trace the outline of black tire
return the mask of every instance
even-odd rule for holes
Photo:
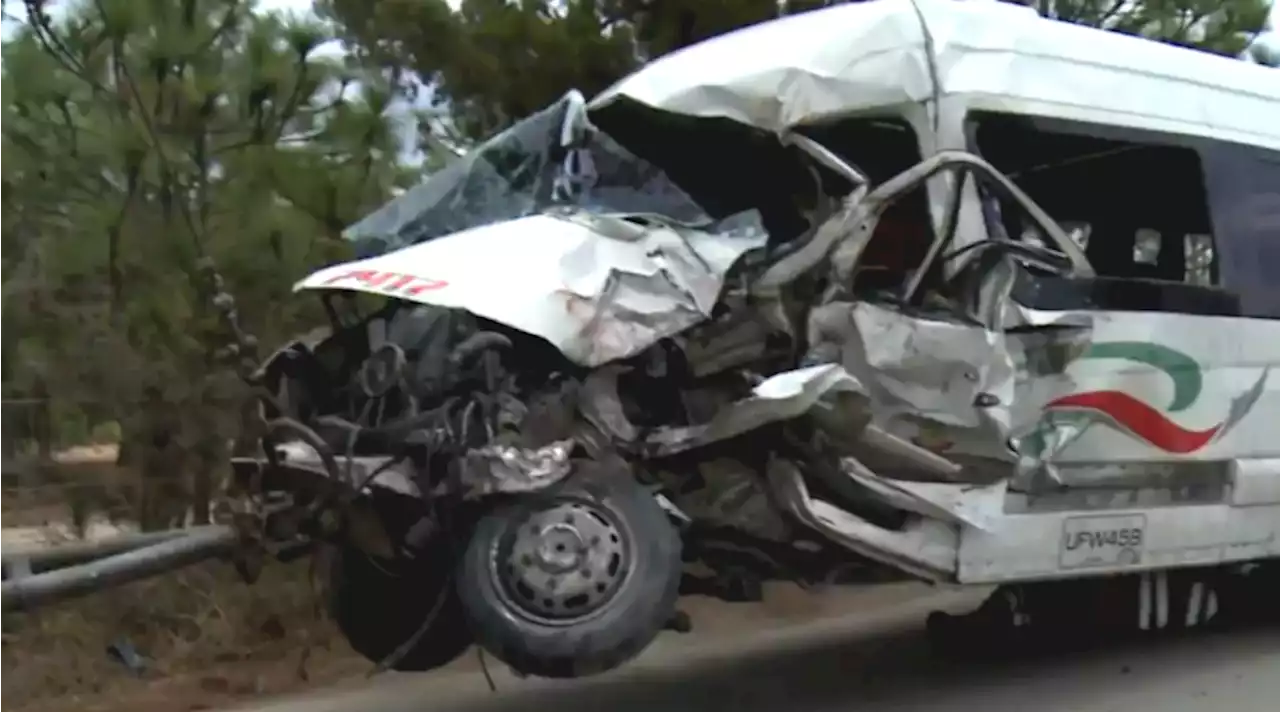
[[[1000,587],[986,598],[978,608],[969,612],[954,614],[942,611],[931,612],[926,619],[926,632],[932,651],[941,658],[956,661],[969,661],[1016,656],[1026,637],[1026,630],[1015,625],[1015,599],[1010,595],[1017,587]]]
[[[462,559],[458,577],[459,593],[477,642],[520,674],[554,678],[582,677],[613,669],[634,658],[669,624],[675,613],[682,571],[681,536],[655,498],[627,474],[608,471],[595,463],[587,463],[565,484],[525,497],[480,519]],[[516,568],[516,533],[523,527],[536,527],[540,517],[557,516],[563,511],[568,522],[576,511],[592,517],[579,527],[565,524],[580,545],[565,569],[550,570],[546,556],[552,556],[548,532],[558,524],[542,529],[540,552],[548,552],[534,565]],[[522,605],[512,579],[551,575],[573,585],[559,588],[567,595],[577,587],[596,592],[564,598],[566,606],[575,598],[595,594],[597,607],[581,614],[587,605],[566,611],[562,618],[546,618],[529,608],[541,600],[554,609],[552,600],[530,596]],[[605,556],[619,556],[622,563],[604,568],[605,576],[591,577],[602,550]],[[602,539],[587,532],[609,531],[602,546],[594,545]],[[609,541],[617,542],[615,554],[608,554]],[[604,521],[611,529],[599,528]]]
[[[418,641],[391,669],[406,672],[428,671],[448,664],[466,652],[474,640],[465,620],[451,576],[455,560],[442,540],[441,545],[407,565],[374,560],[358,549],[347,545],[337,552],[329,574],[329,613],[352,648],[369,661],[382,662],[409,639],[420,627],[439,601],[439,607],[428,628]]]

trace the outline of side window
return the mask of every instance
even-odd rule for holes
[[[1280,215],[1280,152],[1214,141],[1202,149],[1208,181],[1215,233],[1228,245],[1221,258],[1222,282],[1240,295],[1244,313],[1254,317],[1280,318]]]
[[[909,274],[922,263],[934,238],[934,233],[926,190],[922,187],[889,206],[883,215],[860,261],[854,287],[856,291],[894,290],[902,285]],[[804,133],[847,160],[852,162],[870,178],[873,185],[879,185],[922,161],[919,138],[909,122],[896,118],[869,118],[863,117],[833,122],[805,129]]]
[[[1159,231],[1149,228],[1138,228],[1135,233],[1134,238],[1132,262],[1136,265],[1158,266],[1160,254],[1164,245],[1163,235]]]
[[[978,152],[1017,183],[1077,240],[1100,276],[1159,282],[1173,282],[1209,286],[1218,284],[1218,264],[1200,156],[1193,148],[1132,141],[1101,135],[1105,130],[1064,121],[981,112],[971,116],[970,136]],[[1005,232],[1012,237],[1022,234],[1025,227],[1007,224],[1009,217],[1000,215]]]
[[[1212,236],[1207,234],[1190,234],[1185,237],[1184,251],[1187,257],[1187,267],[1186,282],[1201,286],[1212,286],[1214,278],[1214,264],[1215,258]]]

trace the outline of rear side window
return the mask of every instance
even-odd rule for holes
[[[1245,312],[1252,316],[1280,318],[1280,152],[1217,142],[1205,145],[1203,151],[1215,232],[1230,241],[1221,258],[1223,281],[1239,293]]]
[[[1106,134],[1095,127],[1061,121],[977,111],[972,117],[971,136],[979,153],[1004,172],[1068,230],[1084,250],[1099,276],[1206,285],[1215,284],[1217,261],[1201,157],[1193,148],[1150,141],[1137,141]],[[1004,224],[1006,234],[1019,236],[1024,226]]]

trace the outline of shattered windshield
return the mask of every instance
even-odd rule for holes
[[[592,131],[576,150],[561,148],[562,127],[569,112],[583,110],[567,98],[513,125],[346,229],[344,237],[355,242],[362,257],[371,256],[467,229],[539,213],[556,206],[572,205],[598,213],[652,213],[687,223],[710,222],[708,214],[658,168],[632,154],[601,131]]]

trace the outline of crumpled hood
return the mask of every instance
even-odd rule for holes
[[[728,269],[747,251],[764,245],[767,237],[753,212],[734,220],[739,230],[723,222],[717,232],[571,211],[495,223],[428,241],[375,257],[327,267],[296,283],[294,291],[331,289],[352,290],[467,311],[547,340],[573,361],[588,368],[634,355],[652,344],[707,319],[718,298]]]

